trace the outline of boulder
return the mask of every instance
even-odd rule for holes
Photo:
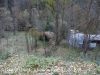
[[[50,31],[46,31],[45,33],[44,31],[44,35],[42,31],[41,34],[43,35],[40,35],[39,39],[42,40],[43,40],[43,39],[45,35],[45,41],[51,42],[49,41],[52,39],[54,39],[54,33]]]
[[[49,42],[51,38],[52,40],[54,37],[54,33],[50,31],[46,31],[44,34],[47,40],[48,38]]]

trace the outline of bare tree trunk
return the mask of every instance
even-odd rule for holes
[[[84,50],[83,50],[85,54],[87,52],[88,46],[88,33],[86,28],[86,32],[83,34],[85,34],[84,41]]]
[[[64,22],[64,17],[65,13],[64,15],[65,11],[65,0],[64,1],[62,7],[62,22],[61,31],[60,40],[62,40],[61,36],[62,37],[63,35],[63,38],[67,38],[65,37],[66,35],[66,31],[64,27],[63,20]],[[65,31],[65,32],[64,33],[64,31]]]
[[[26,34],[28,34],[26,30],[25,29],[25,33],[26,45],[28,53],[29,51],[29,46],[28,35]]]
[[[14,27],[14,35],[16,35],[17,29],[17,18],[15,16]]]
[[[64,34],[64,23],[63,25],[64,17],[64,7],[63,9],[62,18],[62,22],[61,33],[60,39],[63,39],[61,37],[63,36],[64,39],[65,34],[64,36],[65,32]]]
[[[8,47],[8,24],[7,27],[7,31],[6,29],[7,33],[6,35],[7,45],[7,49]]]
[[[36,53],[37,43],[37,39],[35,37],[34,42],[35,40],[34,44],[35,43],[34,45],[35,51]]]
[[[59,45],[59,34],[58,34],[58,26],[59,26],[58,23],[59,21],[58,21],[58,16],[59,16],[58,12],[57,12],[57,14],[56,14],[56,27],[55,27],[55,34],[56,34],[56,45]],[[58,10],[57,10],[58,11]]]
[[[33,50],[34,46],[33,48],[34,44],[34,40],[32,35],[32,41],[31,46],[31,50]]]
[[[32,31],[31,33],[33,34],[29,36],[30,40],[31,52],[33,50],[34,46],[34,36]]]
[[[56,19],[56,23],[55,26],[56,24],[55,28],[56,40],[56,45],[59,45],[59,32],[58,34],[59,26],[59,20],[58,22],[59,18],[59,4],[58,0],[54,0],[56,1],[56,16],[55,21]]]

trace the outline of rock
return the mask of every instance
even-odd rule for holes
[[[54,33],[49,31],[45,32],[44,34],[48,40],[49,40],[54,38]]]
[[[49,41],[52,39],[54,39],[54,33],[50,31],[46,31],[45,33],[44,31],[44,35],[42,31],[41,34],[39,38],[41,40],[43,40],[45,35],[45,41],[51,42]]]

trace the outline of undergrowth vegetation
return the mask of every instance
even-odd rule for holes
[[[54,72],[53,75],[59,75],[59,73],[58,72]]]
[[[42,45],[47,46],[49,45],[49,43],[45,41],[46,42],[39,40],[38,41],[38,45],[40,46],[44,46]]]
[[[6,50],[0,54],[0,58],[1,60],[5,60],[10,57],[10,52],[9,54],[8,50]]]
[[[70,60],[73,61],[77,60],[80,55],[80,51],[77,49],[75,49],[71,48],[67,50],[66,56],[66,60]]]
[[[32,70],[41,69],[45,69],[51,67],[49,66],[53,66],[57,64],[57,61],[58,63],[60,59],[55,58],[57,59],[54,58],[45,58],[33,57],[35,56],[32,57],[32,56],[27,59],[25,65],[23,66]]]

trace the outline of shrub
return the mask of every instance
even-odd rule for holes
[[[17,75],[14,73],[12,74],[10,75]]]
[[[58,72],[54,72],[53,75],[59,75],[59,73]]]
[[[51,25],[46,25],[45,30],[46,31],[53,31],[53,26]]]
[[[6,60],[9,56],[10,58],[10,54],[7,50],[4,52],[1,53],[3,54],[0,54],[1,55],[0,59]]]
[[[43,46],[48,46],[49,44],[46,40],[44,44],[44,41],[40,40],[38,40],[38,45],[42,46],[45,45]]]
[[[26,61],[25,65],[23,66],[26,68],[28,68],[32,70],[38,69],[49,68],[47,67],[52,66],[56,65],[56,63],[60,60],[52,58],[46,58],[42,57],[44,58],[33,57],[29,57]]]

